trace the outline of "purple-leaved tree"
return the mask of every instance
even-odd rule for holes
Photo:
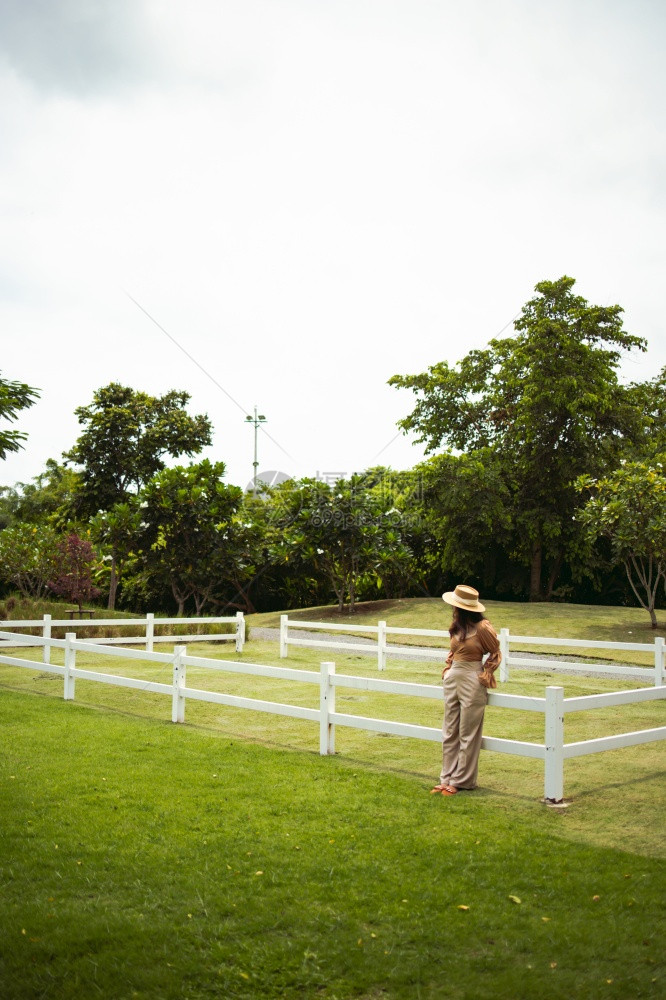
[[[53,580],[48,581],[48,587],[57,595],[76,603],[80,614],[84,603],[100,595],[101,591],[93,584],[92,569],[95,558],[94,551],[90,542],[73,533],[66,536],[58,545],[59,553],[58,571]]]

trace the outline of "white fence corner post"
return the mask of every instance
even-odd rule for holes
[[[243,653],[243,648],[245,636],[245,623],[244,616],[242,611],[238,611],[236,614],[236,653]]]
[[[663,686],[664,662],[664,637],[656,637],[655,640],[654,667],[655,677],[654,682],[655,686]]]
[[[378,621],[378,648],[377,652],[378,658],[378,670],[382,671],[386,669],[386,621]]]
[[[74,673],[76,662],[76,650],[72,647],[72,643],[76,640],[76,633],[67,633],[65,637],[64,674],[64,700],[74,700],[75,696],[75,677]]]
[[[44,641],[43,652],[43,662],[47,664],[50,663],[50,654],[51,648],[50,644],[52,615],[48,614],[44,614],[43,619],[43,637]]]
[[[504,682],[508,681],[509,675],[508,661],[509,653],[509,628],[502,628],[499,635],[501,659],[499,671],[499,676],[500,682]]]
[[[335,726],[330,721],[330,715],[335,712],[335,688],[331,681],[331,676],[335,674],[335,662],[321,662],[320,667],[320,755],[330,755],[335,753]]]
[[[154,644],[154,613],[146,613],[146,641],[145,643],[147,652],[153,652]]]
[[[186,666],[183,661],[186,654],[186,645],[178,645],[174,646],[173,667],[172,723],[184,723],[185,717],[185,697],[183,693],[186,683]]]
[[[288,655],[288,615],[280,615],[280,658],[286,658]]]
[[[544,799],[551,802],[561,802],[563,797],[564,733],[564,688],[555,686],[547,686],[546,691],[545,722],[545,752]]]

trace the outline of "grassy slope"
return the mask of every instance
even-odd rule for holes
[[[526,812],[513,795],[480,793],[448,799],[428,795],[413,776],[377,770],[347,757],[321,759],[313,752],[294,752],[112,710],[65,703],[57,698],[4,690],[1,720],[6,751],[0,760],[0,800],[5,830],[0,844],[3,896],[0,912],[0,996],[9,1000],[103,998],[234,998],[362,1000],[549,998],[661,997],[666,984],[663,960],[664,876],[662,863],[615,848],[574,843],[565,836],[568,816],[533,804]]]
[[[662,620],[656,630],[651,629],[648,615],[640,608],[597,606],[556,603],[522,603],[487,601],[486,614],[498,631],[504,627],[516,635],[646,643],[653,643],[656,636],[666,637],[666,621]],[[340,615],[335,607],[327,606],[286,612],[293,620],[327,621],[345,624],[377,624],[377,620],[385,620],[389,626],[436,629],[446,630],[450,622],[450,608],[439,598],[412,598],[398,600],[360,603],[352,616],[347,612]],[[248,616],[250,626],[279,627],[280,612],[270,612]],[[651,653],[610,653],[607,658],[646,664],[652,663]],[[423,645],[439,641],[425,638],[411,639],[402,636],[390,641],[413,642]],[[520,644],[515,650],[552,651],[552,647]]]

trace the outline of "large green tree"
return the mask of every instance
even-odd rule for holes
[[[77,472],[51,459],[47,459],[45,470],[28,483],[18,482],[14,486],[0,488],[0,526],[8,526],[16,523],[49,524],[60,530],[67,530],[70,524],[74,507],[74,498],[79,478]]]
[[[92,517],[130,499],[165,466],[164,457],[194,456],[211,443],[211,422],[205,414],[190,416],[185,410],[190,398],[189,393],[172,390],[160,397],[154,397],[115,382],[97,390],[90,405],[77,408],[75,412],[84,429],[73,448],[63,454],[66,462],[78,467],[79,477],[74,506],[76,517]],[[116,554],[112,535],[111,585],[109,595],[109,608],[113,608],[116,589]]]
[[[238,487],[225,485],[222,481],[225,470],[224,463],[213,463],[205,460],[198,464],[161,470],[142,490],[140,506],[141,520],[138,546],[144,573],[149,581],[168,584],[181,616],[187,599],[192,599],[198,615],[215,591],[237,553],[234,529],[237,525],[234,518],[242,502],[242,490]]]
[[[0,532],[0,579],[17,587],[24,597],[39,598],[43,597],[48,589],[47,585],[57,572],[59,563],[59,537],[53,527],[47,524],[38,525],[25,523],[13,525]]]
[[[633,404],[643,413],[645,419],[642,432],[636,441],[632,442],[627,454],[627,459],[652,463],[657,459],[666,455],[666,365],[652,380],[632,384],[629,388]]]
[[[410,554],[403,538],[400,511],[394,507],[394,496],[380,484],[357,475],[331,485],[314,479],[291,480],[276,488],[273,495],[273,509],[271,557],[276,564],[290,565],[297,574],[309,570],[315,578],[322,574],[326,576],[337,598],[340,612],[348,599],[350,612],[354,610],[359,582],[365,576],[373,576],[380,581],[385,570],[396,572],[399,565],[408,566]]]
[[[141,512],[136,498],[127,502],[117,504],[109,511],[102,511],[91,520],[90,528],[93,539],[106,552],[105,559],[109,561],[108,596],[108,609],[115,609],[118,586],[124,567],[131,558],[137,547],[141,521]]]
[[[501,463],[505,482],[511,493],[513,552],[530,570],[529,594],[532,601],[550,596],[565,559],[576,555],[579,529],[573,518],[581,499],[573,483],[580,474],[598,475],[614,466],[627,443],[639,439],[645,419],[632,391],[620,383],[617,373],[623,351],[646,348],[645,340],[623,330],[621,306],[594,306],[573,292],[574,279],[566,276],[558,280],[540,282],[515,323],[515,336],[491,340],[486,350],[472,350],[454,366],[442,361],[419,375],[396,375],[388,381],[396,387],[411,389],[419,398],[413,412],[399,423],[405,431],[414,431],[429,453],[446,447],[472,454],[491,448]]]
[[[466,454],[454,455],[450,453],[436,455],[417,466],[422,493],[421,512],[423,526],[430,540],[430,546],[426,556],[432,569],[440,570],[448,583],[454,585],[453,577],[482,582],[482,586],[494,590],[499,582],[507,590],[506,580],[498,580],[498,558],[510,546],[512,526],[511,494],[499,456],[493,449],[485,448]]]
[[[0,420],[14,422],[20,411],[33,405],[39,395],[39,391],[24,383],[16,381],[8,381],[0,376]],[[0,460],[5,459],[8,453],[16,452],[23,447],[22,442],[28,437],[25,433],[15,429],[8,430],[3,428],[0,432]]]
[[[578,484],[589,498],[579,517],[592,543],[601,536],[609,539],[613,557],[624,566],[631,588],[639,603],[649,613],[652,629],[657,627],[655,607],[659,587],[666,584],[666,476],[661,465],[650,466],[642,463],[626,463],[599,481],[588,475],[580,478]]]
[[[92,404],[76,408],[75,413],[84,430],[73,447],[63,455],[67,462],[79,467],[81,478],[77,500],[80,509],[90,515],[110,508],[134,494],[164,467],[164,457],[194,456],[211,443],[211,423],[206,415],[191,416],[185,411],[190,398],[189,393],[172,390],[158,398],[116,383],[112,383],[95,391]]]

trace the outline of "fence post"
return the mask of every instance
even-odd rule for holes
[[[504,682],[508,681],[509,675],[508,663],[509,651],[509,628],[502,628],[500,631],[500,635],[499,639],[500,643],[500,647],[501,659],[499,671],[500,677],[500,682]]]
[[[329,755],[335,753],[335,726],[330,721],[330,714],[335,712],[335,688],[331,683],[331,676],[335,674],[335,662],[321,662],[320,667],[320,755]]]
[[[547,686],[546,691],[545,722],[545,764],[544,797],[547,801],[556,802],[561,802],[563,798],[564,730],[564,688],[555,686]]]
[[[75,694],[75,677],[72,672],[75,668],[76,662],[76,650],[72,647],[71,643],[76,640],[76,633],[67,633],[65,637],[66,642],[64,660],[64,700],[74,700]]]
[[[386,669],[386,621],[378,621],[378,670],[382,671]]]
[[[288,655],[288,615],[280,615],[280,658],[286,658]]]
[[[245,637],[245,622],[243,612],[239,611],[236,614],[236,653],[242,653]]]
[[[185,697],[182,692],[185,687],[186,681],[186,665],[182,662],[183,658],[186,654],[186,645],[177,645],[174,647],[172,711],[172,723],[183,723],[185,718]]]
[[[49,641],[51,637],[51,626],[52,616],[49,614],[44,614],[43,619],[43,636],[44,640],[43,653],[43,662],[47,664],[50,663],[50,653],[51,649]]]
[[[154,613],[146,613],[146,652],[153,652],[154,644]]]
[[[656,637],[655,640],[654,666],[655,674],[655,686],[663,686],[663,672],[664,650],[664,637]]]

